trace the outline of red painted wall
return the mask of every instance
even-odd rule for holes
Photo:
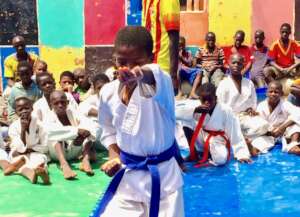
[[[113,44],[114,39],[117,32],[121,27],[125,26],[125,1],[117,0],[101,1],[103,0],[86,0],[85,3],[84,14],[85,12],[85,45],[109,45]]]
[[[294,16],[295,0],[252,0],[252,31],[254,35],[255,30],[259,29],[263,29],[265,31],[266,41],[265,40],[266,45],[270,45],[275,40],[279,38],[279,29],[281,24],[285,22],[290,23],[293,28],[294,24]],[[253,40],[253,34],[252,36],[252,42]]]

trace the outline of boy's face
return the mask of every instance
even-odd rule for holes
[[[283,93],[282,89],[275,84],[270,84],[267,91],[268,102],[271,104],[277,104],[280,100],[280,99],[283,94]]]
[[[262,45],[264,41],[265,38],[263,33],[260,32],[256,32],[254,37],[255,39],[255,43],[258,45]]]
[[[44,72],[47,72],[47,65],[40,63],[38,63],[34,70],[34,73],[37,74]]]
[[[232,75],[241,75],[241,72],[244,66],[244,60],[242,56],[238,55],[233,55],[232,57],[231,55],[229,66],[230,70]]]
[[[25,100],[20,100],[16,102],[16,114],[22,119],[24,119],[29,120],[31,117],[32,109],[33,111],[32,103],[29,102],[31,101]]]
[[[104,85],[104,84],[106,84],[101,81],[96,81],[94,84],[94,90],[96,94],[100,94],[99,93],[101,89]]]
[[[202,105],[206,107],[209,111],[209,112],[213,110],[216,105],[217,99],[216,95],[214,94],[213,94],[206,92],[202,92],[199,94],[199,98],[200,100]]]
[[[214,48],[215,46],[215,44],[216,40],[214,35],[210,34],[208,34],[206,38],[206,43],[208,48]]]
[[[25,46],[25,41],[21,40],[19,37],[15,37],[17,38],[14,38],[12,44],[16,51],[18,55],[23,55],[27,52],[25,50],[26,44]]]
[[[281,39],[285,41],[287,41],[289,38],[290,33],[291,35],[291,29],[286,26],[283,26],[280,30]]]
[[[235,42],[234,41],[235,47],[239,48],[240,47],[241,47],[244,41],[244,36],[243,35],[238,33],[239,34],[236,34],[234,38]]]
[[[51,103],[51,107],[57,115],[62,115],[66,114],[66,110],[68,105],[68,101],[65,95],[59,94],[54,94],[56,95],[52,95],[50,99]]]
[[[55,89],[55,83],[53,78],[49,76],[44,76],[40,78],[39,83],[39,87],[45,95],[50,95]]]
[[[62,76],[60,82],[61,89],[64,91],[68,91],[69,87],[72,86],[73,88],[74,84],[74,81],[68,76]]]
[[[79,87],[85,89],[89,89],[90,86],[89,79],[88,75],[84,72],[86,71],[82,71],[74,73],[75,79],[76,82]]]
[[[32,71],[29,67],[25,66],[21,66],[23,67],[19,67],[18,70],[19,76],[23,86],[30,86],[30,85],[32,82],[31,78],[32,76]]]
[[[139,47],[129,46],[129,47],[125,45],[116,49],[115,54],[116,64],[117,68],[122,67],[127,67],[130,69],[131,69],[136,66],[142,66],[146,64],[151,63],[152,61],[151,57],[144,51],[138,48]]]

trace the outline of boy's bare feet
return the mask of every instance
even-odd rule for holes
[[[10,165],[10,163],[8,161],[4,160],[0,160],[0,167],[1,167],[3,171],[7,169]]]
[[[259,150],[252,145],[250,140],[247,138],[245,138],[246,143],[248,147],[249,151],[251,155],[251,156],[255,157],[259,155],[258,154],[261,152]]]
[[[8,175],[12,174],[12,173],[17,171],[24,165],[26,161],[24,157],[22,157],[15,162],[9,165],[4,171],[4,175]]]
[[[77,175],[70,167],[68,164],[65,164],[61,165],[61,168],[63,172],[64,178],[68,180],[74,179]]]
[[[23,175],[29,179],[29,180],[32,184],[36,184],[37,180],[37,175],[33,169],[28,168],[24,167],[26,168],[23,168],[21,172],[22,174]]]
[[[36,168],[35,171],[36,175],[41,177],[41,178],[43,182],[43,184],[48,185],[50,184],[50,179],[48,173],[44,167],[42,166],[40,166]]]
[[[86,155],[83,159],[80,165],[80,168],[79,169],[87,174],[87,175],[92,176],[94,175],[94,172],[91,167],[88,156]]]

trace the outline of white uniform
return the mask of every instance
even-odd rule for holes
[[[171,80],[169,76],[160,70],[158,64],[148,64],[154,75],[156,83],[155,89],[148,85],[139,83],[132,95],[129,103],[127,106],[123,104],[120,98],[121,85],[118,79],[103,86],[100,94],[99,123],[103,130],[101,141],[104,146],[108,148],[112,144],[118,144],[120,149],[130,154],[141,156],[157,155],[163,152],[172,146],[174,142],[175,128],[174,101],[173,89]],[[149,172],[137,170],[129,171],[127,170],[123,177],[115,195],[106,208],[102,216],[147,216],[151,194],[151,177]],[[183,217],[184,213],[182,195],[181,189],[183,182],[180,169],[174,157],[169,160],[161,163],[157,165],[160,175],[161,180],[160,207],[160,216],[175,217]]]
[[[75,110],[71,107],[69,105],[66,111],[69,120],[71,124],[70,126],[65,126],[61,123],[56,114],[53,110],[48,113],[43,122],[44,125],[47,130],[49,151],[51,159],[57,160],[57,155],[55,149],[55,145],[59,142],[63,142],[64,153],[67,160],[76,159],[81,154],[82,150],[82,146],[77,146],[73,145],[73,141],[78,135],[78,129],[84,129],[89,131],[91,135],[83,142],[83,146],[88,141],[94,141],[96,134],[96,130],[93,126],[92,121],[82,115],[79,110]]]
[[[0,135],[0,162],[1,160],[8,161],[9,161],[8,155],[5,150],[4,141],[2,136],[2,132]]]
[[[199,151],[203,151],[203,146],[206,140],[209,135],[210,134],[204,131],[221,131],[225,132],[225,135],[230,142],[233,152],[235,159],[249,158],[250,154],[248,148],[244,139],[241,131],[239,122],[229,107],[218,102],[211,116],[207,113],[202,127],[198,136],[196,149]],[[226,147],[226,142],[222,136],[213,136],[209,144],[209,149],[211,156],[211,163],[215,165],[221,165],[226,163],[228,154],[228,150]],[[190,107],[190,111],[186,110],[185,116],[181,112],[181,117],[177,118],[187,123],[194,128],[196,127],[200,114],[194,114],[195,107]]]
[[[273,131],[272,130],[288,120],[292,120],[296,123],[286,129],[282,142],[282,151],[287,152],[296,145],[300,144],[296,142],[287,143],[285,138],[289,138],[295,133],[300,133],[300,109],[289,102],[281,99],[279,103],[272,113],[270,112],[267,100],[263,101],[258,105],[257,110],[263,118],[269,122],[270,126],[269,131]],[[261,142],[254,146],[260,150],[267,150],[274,146],[275,140],[272,136],[264,136],[260,138]]]
[[[43,164],[47,167],[47,155],[48,151],[46,135],[45,131],[40,121],[36,117],[32,116],[29,128],[29,132],[30,133],[26,132],[26,144],[24,144],[21,138],[21,123],[19,118],[11,124],[9,128],[9,136],[11,139],[11,147],[12,149],[10,153],[10,158],[12,162],[17,161],[21,156],[25,157],[26,163],[19,169],[19,173],[24,167],[34,169],[38,167],[39,165]],[[35,152],[24,154],[28,149],[31,149]],[[20,154],[14,157],[14,153]]]
[[[36,117],[41,121],[51,112],[51,109],[45,97],[43,96],[33,104],[33,112]],[[68,106],[72,107],[74,109],[78,109],[78,105],[77,103],[71,94],[67,93],[65,93],[69,102]]]
[[[88,115],[89,112],[92,108],[98,110],[99,106],[99,102],[100,100],[97,94],[92,94],[94,95],[91,95],[85,100],[79,104],[79,109],[81,113],[82,114],[87,118],[89,118],[94,124],[93,128],[94,127],[97,129],[96,134],[96,141],[99,141],[102,131],[99,124],[98,119],[97,117],[93,117]]]

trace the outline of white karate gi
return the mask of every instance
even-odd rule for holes
[[[130,154],[141,156],[157,155],[165,151],[173,145],[175,132],[174,97],[172,83],[170,78],[166,73],[162,72],[157,64],[148,64],[147,67],[151,69],[154,75],[156,83],[155,89],[148,85],[139,83],[132,95],[129,103],[127,106],[123,104],[120,98],[121,85],[118,79],[105,85],[100,92],[99,121],[102,131],[101,142],[107,148],[112,144],[118,144],[120,149]],[[149,172],[145,171],[127,170],[122,179],[114,198],[110,202],[101,216],[148,216],[149,203],[151,195],[151,177]],[[161,163],[157,165],[160,174],[161,186],[160,216],[175,217],[184,217],[183,201],[181,189],[183,182],[180,169],[174,157],[169,160]]]
[[[43,96],[33,104],[33,112],[34,116],[39,117],[37,118],[41,121],[43,121],[44,117],[45,117],[50,113],[51,109],[45,97],[46,96]],[[78,105],[74,98],[73,97],[70,93],[65,93],[67,98],[69,102],[68,106],[73,108],[74,109],[78,109]]]
[[[3,139],[2,134],[0,134],[0,161],[3,160],[5,161],[9,161],[8,155],[5,150],[4,140]]]
[[[24,144],[21,138],[21,123],[19,118],[10,125],[8,134],[11,139],[11,147],[10,158],[12,162],[17,161],[21,156],[25,157],[25,163],[19,170],[20,173],[24,167],[34,169],[38,167],[39,165],[43,164],[47,167],[47,159],[48,161],[47,155],[48,151],[46,135],[45,131],[41,123],[37,118],[32,115],[31,120],[29,127],[29,132],[30,133],[26,132],[26,144]],[[35,152],[24,154],[28,149],[31,149]],[[19,155],[14,157],[14,153],[18,153]]]
[[[231,146],[233,150],[234,157],[237,159],[249,158],[250,154],[247,146],[241,131],[239,122],[229,107],[218,102],[211,116],[207,113],[202,127],[198,136],[196,147],[197,151],[203,151],[203,146],[209,134],[203,130],[214,131],[221,131],[225,132],[225,135],[230,142]],[[210,141],[209,149],[211,156],[211,163],[215,165],[222,165],[226,163],[228,154],[228,151],[226,147],[226,142],[222,136],[213,136]],[[201,114],[194,114],[195,107],[200,105],[200,103],[194,107],[190,107],[189,112],[186,108],[185,114],[181,113],[180,117],[177,118],[187,123],[195,129],[199,118]]]
[[[257,112],[259,112],[260,116],[269,122],[270,126],[269,131],[273,131],[272,130],[288,120],[292,120],[296,123],[286,129],[282,142],[282,152],[288,152],[292,148],[300,143],[295,142],[287,143],[285,138],[289,138],[295,133],[300,133],[300,111],[299,107],[295,106],[289,102],[281,99],[279,103],[271,114],[270,112],[267,100],[260,103],[257,108]],[[274,146],[275,140],[272,136],[263,136],[260,140],[255,146],[258,149],[265,152],[269,149]]]
[[[58,160],[57,155],[55,149],[55,145],[59,142],[63,142],[63,148],[66,160],[69,160],[78,158],[82,152],[82,149],[86,142],[95,140],[96,130],[93,126],[94,125],[92,121],[85,117],[80,113],[78,109],[74,110],[72,107],[68,106],[66,112],[71,125],[65,126],[61,123],[56,114],[52,109],[45,118],[43,123],[47,130],[48,140],[49,153],[52,160]],[[91,135],[84,141],[82,146],[75,146],[73,143],[74,139],[78,137],[78,129],[84,129],[89,131]]]

